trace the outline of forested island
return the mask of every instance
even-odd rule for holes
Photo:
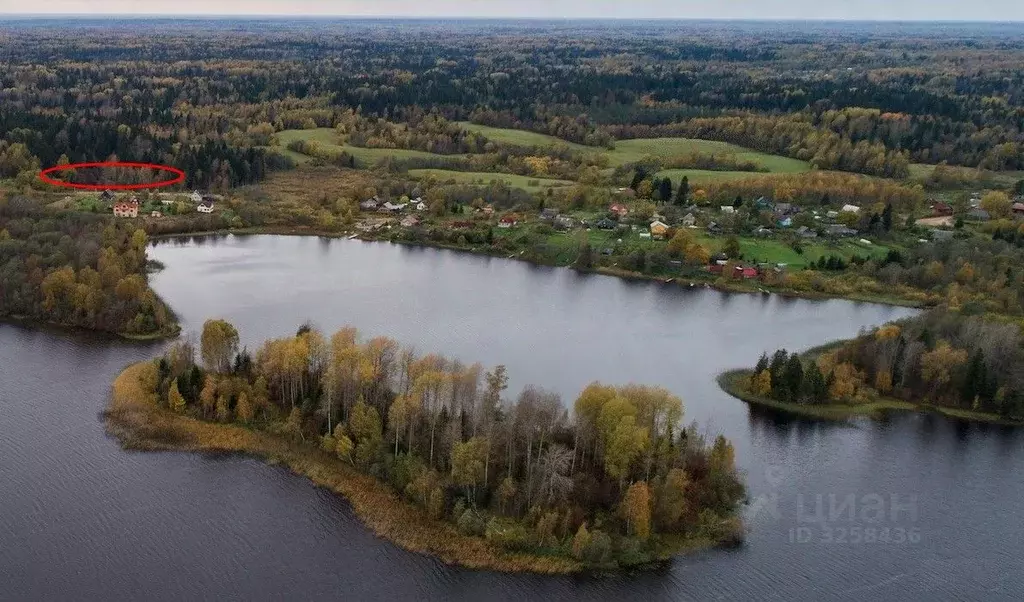
[[[840,418],[889,410],[932,410],[954,417],[982,421],[1024,424],[1024,372],[1020,368],[1024,355],[1024,337],[1018,322],[934,310],[917,317],[886,325],[851,340],[826,345],[801,354],[781,349],[761,357],[754,369],[728,372],[718,378],[725,391],[746,401],[813,417]]]
[[[590,384],[573,403],[570,415],[557,393],[527,385],[514,400],[505,396],[508,379],[504,365],[488,370],[436,354],[419,355],[384,336],[361,341],[355,328],[343,328],[329,337],[304,324],[294,336],[266,341],[255,353],[239,348],[238,331],[224,320],[206,321],[198,345],[189,340],[178,341],[161,358],[130,367],[117,378],[107,417],[110,430],[130,448],[245,452],[282,464],[345,496],[369,528],[406,548],[469,567],[554,573],[650,566],[688,549],[741,542],[744,530],[738,513],[746,492],[735,467],[733,446],[724,437],[704,435],[695,425],[682,427],[682,400],[659,386]]]

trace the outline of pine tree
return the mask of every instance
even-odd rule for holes
[[[804,376],[802,363],[798,355],[794,353],[789,358],[787,362],[784,374],[784,378],[787,396],[790,401],[799,401]]]
[[[660,181],[659,188],[659,196],[661,201],[667,203],[671,201],[672,199],[673,186],[670,178],[666,177]]]
[[[684,175],[681,180],[680,184],[676,191],[675,200],[675,204],[681,206],[686,204],[689,193],[689,184],[688,177]]]

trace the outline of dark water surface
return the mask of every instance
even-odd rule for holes
[[[448,252],[352,241],[267,236],[160,243],[151,252],[168,267],[152,279],[156,289],[180,315],[185,331],[196,331],[208,316],[232,320],[250,347],[270,336],[287,336],[306,318],[328,331],[349,323],[368,336],[389,335],[408,345],[490,365],[505,363],[511,376],[510,395],[529,382],[557,390],[569,402],[590,381],[660,383],[684,397],[687,420],[695,419],[732,438],[754,498],[748,542],[740,549],[710,551],[677,559],[664,571],[633,576],[560,578],[498,574],[452,568],[426,557],[403,551],[365,531],[343,500],[282,469],[239,457],[124,452],[104,432],[100,418],[113,376],[126,364],[156,355],[162,347],[60,335],[0,324],[0,600],[363,599],[806,600],[1018,600],[1024,597],[1024,475],[1024,435],[1015,430],[959,423],[935,416],[898,413],[884,420],[835,425],[788,419],[757,411],[719,391],[713,377],[724,369],[749,365],[766,349],[810,347],[910,313],[902,309],[842,301],[812,302],[625,281]]]

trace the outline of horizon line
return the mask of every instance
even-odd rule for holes
[[[166,13],[34,13],[0,12],[0,16],[21,18],[25,20],[38,19],[71,18],[99,19],[113,17],[143,19],[209,19],[213,20],[282,19],[305,20],[330,19],[399,20],[488,20],[557,22],[562,21],[662,21],[721,22],[794,23],[869,23],[1002,24],[1024,24],[1024,19],[993,20],[989,19],[884,19],[832,17],[828,18],[768,17],[676,17],[672,16],[658,17],[585,16],[575,17],[539,16],[516,16],[512,15],[498,16],[476,15],[394,15],[324,14],[315,15],[280,13],[229,14],[209,13],[174,14]]]

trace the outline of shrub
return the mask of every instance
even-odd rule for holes
[[[480,536],[485,535],[487,524],[482,516],[475,509],[467,509],[462,514],[458,520],[457,525],[460,532],[465,535]]]

